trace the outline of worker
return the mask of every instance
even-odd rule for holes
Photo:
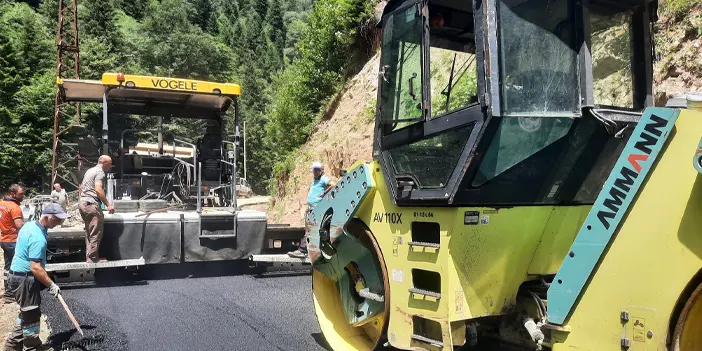
[[[58,297],[60,289],[50,278],[45,270],[47,243],[47,230],[58,226],[69,216],[59,204],[51,203],[44,206],[41,217],[38,221],[32,221],[23,226],[19,233],[15,253],[9,273],[9,286],[15,299],[20,307],[20,311],[17,324],[8,337],[5,346],[5,350],[40,350],[42,343],[39,337],[41,312],[40,308],[41,302],[40,292],[44,287],[48,287],[49,291],[53,296]]]
[[[2,246],[4,262],[4,299],[5,303],[10,303],[14,301],[13,297],[8,288],[8,276],[12,260],[14,255],[18,232],[24,224],[24,217],[20,206],[24,196],[24,188],[17,184],[12,184],[8,189],[8,194],[0,204],[0,248]]]
[[[106,172],[110,170],[112,165],[112,160],[108,155],[103,155],[99,157],[97,165],[87,170],[79,188],[79,211],[84,222],[86,234],[86,262],[91,263],[102,262],[107,261],[98,257],[99,246],[103,236],[104,220],[104,216],[101,207],[101,203],[105,205],[109,213],[114,213],[114,208],[105,195],[105,186]]]
[[[52,200],[57,203],[66,211],[70,205],[66,191],[61,186],[58,182],[53,185],[54,189],[51,194]]]
[[[324,174],[324,170],[323,165],[319,162],[313,162],[311,169],[313,176],[313,181],[308,192],[307,200],[308,208],[306,213],[310,213],[314,208],[322,199],[326,193],[336,185],[335,181]],[[305,216],[305,236],[301,241],[297,250],[288,253],[289,257],[300,258],[306,258],[308,253],[307,250],[307,243],[311,226],[307,216]]]

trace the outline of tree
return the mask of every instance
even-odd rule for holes
[[[151,0],[119,0],[118,7],[122,9],[127,15],[135,19],[140,20],[144,18],[147,14],[151,5]]]
[[[280,0],[272,0],[270,8],[269,8],[266,20],[270,27],[268,32],[270,41],[274,44],[278,51],[278,55],[282,58],[285,47],[286,31],[282,8]]]
[[[21,113],[12,113],[9,124],[4,123],[0,124],[0,138],[3,142],[3,147],[0,153],[0,174],[4,175],[0,179],[0,186],[5,187],[11,183],[20,182],[29,186],[40,186],[43,174],[47,171],[46,167],[51,164],[51,148],[50,148],[53,102],[55,91],[55,73],[47,71],[43,75],[35,77],[19,90],[15,95],[16,104],[15,111],[21,111]],[[5,114],[0,107],[0,118]]]
[[[22,79],[26,81],[30,79],[33,74],[40,73],[49,68],[55,63],[54,52],[55,44],[47,29],[46,23],[45,19],[34,10],[24,3],[17,3],[8,10],[2,16],[2,22],[6,23],[6,30],[14,46],[22,66],[25,68],[22,73]]]
[[[22,1],[17,1],[20,2],[25,3],[33,8],[37,8],[40,6],[41,2],[41,0],[24,0]]]
[[[306,13],[290,13],[285,15],[286,23],[286,39],[285,41],[286,45],[284,49],[284,55],[288,62],[292,62],[295,58],[297,54],[297,43],[302,39],[302,35],[308,30],[309,26],[308,27],[309,15]]]
[[[259,22],[262,19],[266,18],[267,12],[268,14],[268,9],[269,5],[268,0],[253,0],[253,5],[254,9],[257,13],[259,18]]]
[[[217,22],[218,20],[218,33],[220,40],[231,48],[236,52],[238,51],[240,41],[241,31],[239,27],[239,21],[235,18],[231,19],[223,13],[218,16]]]
[[[222,13],[228,18],[232,20],[233,20],[239,17],[239,7],[237,1],[224,0],[218,5],[221,10]]]
[[[192,32],[193,26],[189,21],[189,13],[193,12],[190,4],[180,0],[163,0],[156,5],[151,13],[144,19],[143,26],[146,35],[157,38],[163,39],[168,37],[172,34],[178,32]]]
[[[43,0],[39,7],[39,13],[46,19],[47,23],[47,30],[55,37],[57,33],[57,22],[59,6],[59,0]]]
[[[79,13],[80,25],[80,34],[98,38],[104,38],[109,39],[108,42],[114,42],[116,39],[114,35],[117,29],[115,22],[117,17],[117,13],[113,1],[109,0],[87,0],[83,2],[85,8]]]
[[[217,32],[217,16],[215,8],[212,0],[191,0],[194,10],[190,18],[191,22],[199,26],[203,31],[216,34]]]
[[[277,77],[273,85],[278,87],[270,111],[270,119],[266,127],[273,148],[279,151],[275,160],[279,163],[286,159],[287,155],[304,143],[322,108],[342,83],[346,69],[352,61],[350,53],[362,23],[371,13],[371,4],[365,0],[318,0],[310,17],[309,27],[303,34],[301,39],[297,44],[295,61],[285,69],[281,75]]]
[[[25,69],[21,64],[21,59],[18,52],[12,44],[8,36],[9,32],[6,27],[0,23],[0,109],[6,109],[13,105],[13,96],[21,85],[22,79]]]

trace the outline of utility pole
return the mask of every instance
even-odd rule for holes
[[[58,17],[57,48],[56,74],[59,79],[79,79],[80,66],[79,57],[79,46],[77,4],[77,0],[59,0]],[[62,100],[60,91],[57,84],[54,113],[52,170],[51,179],[52,186],[60,178],[64,181],[78,187],[73,183],[66,165],[77,160],[77,166],[80,170],[82,161],[79,152],[73,157],[73,150],[70,151],[71,156],[67,159],[61,159],[61,153],[62,143],[59,136],[71,128],[61,130],[63,116],[70,118],[75,114],[75,125],[80,125],[80,103],[67,103]]]
[[[246,144],[246,123],[244,120],[243,125],[243,159],[244,173],[244,177],[248,182],[247,175],[247,167],[246,162],[247,164]]]

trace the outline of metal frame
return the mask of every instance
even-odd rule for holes
[[[478,74],[478,103],[473,104],[452,112],[432,118],[431,113],[430,93],[429,48],[430,32],[427,24],[428,19],[425,15],[422,37],[422,56],[421,60],[423,85],[422,92],[423,120],[398,130],[390,131],[388,124],[376,119],[376,144],[374,156],[382,161],[381,166],[395,202],[419,200],[432,200],[445,201],[451,197],[459,182],[464,172],[462,165],[466,163],[481,129],[486,116],[482,105],[485,85],[484,80],[485,64],[479,58],[484,57],[482,44],[483,40],[477,34],[475,39],[476,63]],[[464,127],[473,126],[457,164],[444,188],[423,189],[419,186],[411,191],[409,198],[398,200],[398,187],[395,170],[389,150],[395,147],[408,144],[458,128]],[[384,17],[382,22],[384,26],[389,16],[399,11],[405,10],[409,7],[422,4],[425,14],[428,9],[426,0],[409,1],[394,8]],[[480,7],[474,7],[474,14],[479,13]],[[379,77],[379,84],[382,85],[382,77]],[[479,23],[475,23],[475,29],[479,28]],[[382,90],[378,89],[378,100]],[[481,17],[474,15],[474,21]],[[376,111],[380,113],[380,105]]]
[[[168,131],[158,130],[126,129],[122,131],[120,146],[124,148],[124,133],[131,131],[139,131],[155,133],[169,133],[174,137],[173,142],[174,154],[173,159],[183,163],[189,167],[193,167],[193,170],[197,187],[197,203],[196,212],[202,213],[202,173],[202,164],[197,159],[197,145],[176,139],[174,134]],[[229,142],[223,140],[222,144],[229,143],[233,145],[234,149],[234,162],[231,163],[221,160],[219,161],[231,166],[234,180],[237,178],[237,166],[236,166],[238,142],[240,138],[239,123],[239,110],[238,97],[231,98],[234,108],[235,142]],[[108,118],[109,114],[108,101],[109,92],[115,88],[110,88],[105,91],[102,100],[103,107],[102,112],[102,150],[103,154],[109,154],[109,147],[108,143],[109,139],[109,131]],[[175,154],[175,142],[186,144],[194,149],[192,165],[184,161],[177,158]],[[232,183],[232,204],[235,213],[237,208],[236,199],[236,182]],[[222,135],[224,138],[224,128],[226,124],[226,111],[219,114],[219,122],[222,127]]]
[[[58,0],[58,9],[57,50],[56,73],[58,78],[72,78],[79,79],[80,72],[78,19],[77,8],[77,0]],[[73,159],[64,160],[60,155],[62,147],[69,148],[69,152],[76,152],[77,167],[80,171],[82,166],[81,155],[73,148],[60,140],[60,135],[69,129],[61,129],[62,123],[65,117],[74,118],[75,124],[80,125],[81,121],[80,114],[80,103],[68,103],[63,101],[60,88],[56,86],[53,130],[51,184],[54,184],[59,177],[77,188],[78,186],[69,180],[66,174],[60,176],[59,171],[65,168],[65,164],[72,163]],[[75,116],[71,117],[68,112],[75,108]]]
[[[581,78],[583,86],[584,107],[612,108],[624,111],[640,111],[654,104],[652,87],[653,83],[653,44],[651,40],[652,30],[649,22],[652,16],[651,9],[646,4],[635,7],[617,2],[613,2],[605,0],[583,0],[581,8],[583,26],[579,32],[583,37],[583,45],[581,49]],[[592,31],[590,25],[591,21],[590,16],[591,8],[597,8],[610,12],[632,10],[631,25],[633,35],[631,39],[633,57],[631,59],[633,78],[632,84],[634,101],[632,101],[633,109],[627,109],[622,107],[599,105],[594,99],[594,83],[592,63]]]

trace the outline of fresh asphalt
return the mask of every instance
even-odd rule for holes
[[[245,264],[215,263],[145,266],[136,276],[117,269],[98,271],[96,285],[89,287],[62,287],[63,297],[84,331],[84,336],[78,334],[57,299],[43,291],[42,312],[46,315],[51,333],[48,344],[58,351],[181,351],[219,350],[226,351],[333,351],[325,344],[314,313],[311,288],[311,275],[307,272],[295,272],[263,273],[247,269]],[[484,340],[476,347],[465,346],[462,351],[525,351],[521,349]],[[382,348],[378,351],[389,351],[393,348]]]
[[[326,350],[314,312],[311,294],[311,277],[308,272],[255,275],[243,268],[224,265],[200,264],[191,265],[148,267],[140,273],[138,279],[125,279],[122,272],[116,279],[113,273],[102,273],[96,286],[79,288],[62,288],[62,295],[85,332],[85,338],[78,334],[56,299],[44,293],[43,312],[47,315],[51,332],[50,342],[56,350],[192,350],[280,350]]]

